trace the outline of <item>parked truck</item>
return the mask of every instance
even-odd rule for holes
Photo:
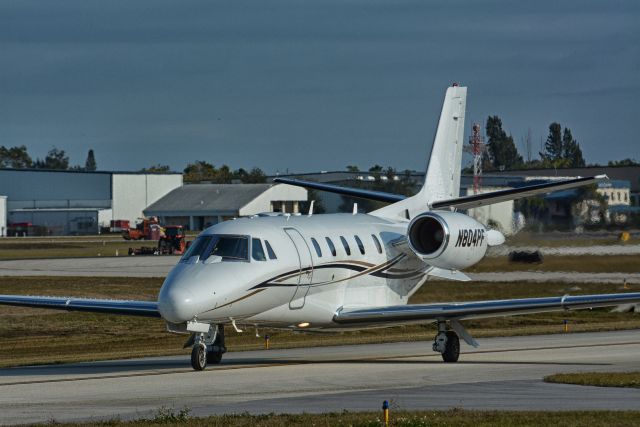
[[[137,223],[135,228],[128,228],[123,230],[123,236],[125,240],[159,240],[162,236],[162,230],[157,217],[152,217],[148,218],[143,218]]]
[[[129,255],[182,255],[188,246],[186,243],[184,231],[182,226],[168,226],[163,229],[163,235],[158,241],[158,245],[153,247],[129,248]]]

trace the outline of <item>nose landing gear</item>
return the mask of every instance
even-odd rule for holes
[[[191,364],[194,370],[201,371],[205,369],[208,363],[213,364],[217,364],[221,362],[222,356],[227,350],[225,345],[224,332],[224,325],[212,325],[206,335],[202,333],[196,335],[193,345],[191,356]]]

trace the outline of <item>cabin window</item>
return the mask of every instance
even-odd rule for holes
[[[377,235],[372,234],[371,236],[373,240],[377,250],[381,255],[382,253],[382,247],[380,242],[376,236]]]
[[[266,258],[264,250],[260,239],[256,238],[252,238],[252,258],[257,261],[266,261]]]
[[[331,253],[335,258],[336,254],[336,249],[332,241],[329,237],[325,237],[327,243]]]
[[[311,238],[311,241],[314,247],[318,257],[322,257],[322,254],[321,249],[319,244],[315,238]]]
[[[343,236],[340,236],[340,239],[342,243],[346,253],[348,256],[351,255],[351,251],[349,246],[346,240]]]
[[[269,259],[273,260],[277,259],[277,257],[269,242],[266,239],[265,242],[265,246],[266,246],[269,257]]]
[[[360,252],[363,256],[365,253],[365,248],[362,241],[361,240],[357,235],[354,235],[355,240],[359,249]]]

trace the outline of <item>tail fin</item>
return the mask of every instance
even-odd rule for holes
[[[461,167],[467,88],[455,85],[447,89],[430,156],[423,186],[419,193],[402,201],[375,211],[370,214],[386,217],[404,217],[408,219],[425,211],[432,202],[438,200],[453,199],[459,197]]]
[[[420,193],[422,200],[430,203],[436,200],[440,200],[459,197],[464,126],[467,87],[452,86],[448,88],[446,94],[428,164],[424,184]]]

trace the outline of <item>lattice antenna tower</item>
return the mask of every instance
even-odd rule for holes
[[[481,127],[479,123],[474,123],[472,126],[472,134],[469,138],[469,146],[465,147],[465,151],[470,152],[473,157],[473,188],[474,194],[478,194],[482,183],[482,172],[483,156],[486,149],[486,146],[484,142],[484,137],[481,133]]]

